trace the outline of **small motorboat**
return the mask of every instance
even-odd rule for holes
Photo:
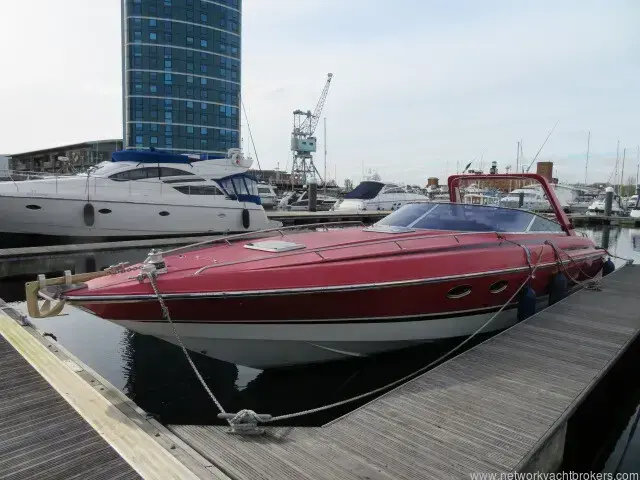
[[[613,187],[608,187],[605,191],[600,193],[588,208],[586,214],[589,216],[593,216],[604,215],[605,211],[606,194],[613,191]],[[627,213],[619,195],[614,193],[612,202],[611,215],[623,216]]]
[[[511,208],[523,208],[531,211],[540,212],[548,212],[552,211],[552,207],[543,192],[537,188],[519,188],[512,191],[506,196],[502,197],[499,201],[500,206]]]
[[[421,194],[408,192],[405,188],[395,184],[376,181],[363,181],[353,190],[345,194],[343,200],[335,206],[334,210],[341,211],[388,211],[395,210],[408,203],[419,201],[429,201],[429,197]]]
[[[518,174],[540,182],[555,214],[555,221],[522,209],[463,203],[459,183],[471,175],[453,176],[449,179],[450,202],[421,202],[407,204],[370,227],[332,228],[314,225],[315,231],[300,233],[280,229],[203,242],[192,247],[152,253],[142,264],[76,276],[32,282],[27,285],[28,308],[32,316],[55,314],[61,303],[42,312],[35,297],[36,293],[49,302],[62,300],[136,332],[176,343],[173,326],[188,349],[241,365],[262,368],[311,363],[364,356],[436,340],[469,336],[491,319],[484,332],[504,329],[517,321],[523,286],[541,302],[547,302],[561,272],[568,273],[568,284],[596,276],[602,269],[606,253],[587,238],[577,234],[545,178],[535,174]],[[165,303],[173,323],[164,318],[157,292]],[[482,180],[513,178],[508,175],[483,175]]]
[[[265,210],[268,209],[272,209],[276,208],[278,200],[277,199],[277,195],[275,189],[272,185],[265,183],[259,183],[257,186],[258,195],[260,196],[261,204]]]

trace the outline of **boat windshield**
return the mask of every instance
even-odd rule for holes
[[[411,229],[445,230],[454,231],[485,232],[562,232],[561,226],[557,223],[528,211],[493,206],[450,203],[417,203],[408,204],[373,225],[373,230],[380,226],[382,231],[387,231],[389,227],[394,227],[395,231]]]
[[[367,200],[375,198],[383,188],[384,184],[379,182],[371,181],[362,182],[353,190],[344,195],[344,199],[360,199]]]
[[[261,201],[258,191],[258,182],[253,176],[243,173],[225,177],[217,180],[218,183],[229,197],[244,202],[251,202],[260,205]]]

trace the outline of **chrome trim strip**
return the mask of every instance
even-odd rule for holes
[[[285,295],[331,291],[332,292],[339,292],[380,288],[388,288],[419,285],[424,285],[461,279],[478,278],[500,274],[530,271],[528,266],[506,269],[430,278],[349,285],[338,285],[315,287],[306,287],[283,289],[257,290],[224,292],[163,293],[161,296],[165,299],[214,298],[239,297],[252,297],[270,295]],[[124,300],[136,301],[153,300],[158,298],[153,294],[144,294],[140,295],[74,296],[67,299],[71,302],[120,302]],[[600,253],[561,261],[565,265],[577,260],[584,260],[590,258],[603,257],[604,253]],[[539,264],[537,269],[557,266],[557,261]]]
[[[134,72],[136,71],[153,73],[164,74],[176,75],[191,76],[199,78],[205,78],[211,80],[234,84],[240,87],[240,82],[233,81],[211,76],[204,75],[186,72],[171,71],[151,69],[132,68],[128,68],[126,72]]]

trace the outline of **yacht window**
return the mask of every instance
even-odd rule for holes
[[[150,178],[158,178],[158,170],[157,166],[152,168],[141,168],[129,170],[121,172],[115,174],[110,176],[109,178],[116,181],[132,181]]]
[[[269,188],[263,187],[258,187],[258,192],[261,194],[270,194],[271,192]]]
[[[193,176],[194,174],[190,172],[178,169],[167,167],[147,167],[141,168],[133,169],[117,173],[109,176],[110,179],[118,181],[123,181],[147,179],[152,179],[161,177],[189,176]]]
[[[384,193],[390,194],[405,193],[407,193],[402,188],[398,187],[394,188],[392,188],[385,191]]]
[[[236,193],[242,195],[246,195],[249,193],[243,180],[241,177],[236,177],[234,178],[233,179],[233,183]]]
[[[536,216],[533,221],[532,225],[530,226],[528,231],[533,232],[561,232],[562,230],[561,226],[555,222],[538,216]]]
[[[191,176],[195,175],[191,172],[179,169],[166,167],[161,167],[160,170],[160,176],[163,177],[189,176]]]
[[[188,185],[186,186],[182,186],[172,187],[176,190],[184,194],[191,195],[215,195],[222,196],[226,195],[217,187],[212,185],[208,185],[202,186],[198,185],[196,186]]]

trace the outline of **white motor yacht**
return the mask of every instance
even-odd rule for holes
[[[609,191],[613,191],[612,187],[608,187],[605,191],[600,193],[593,202],[588,208],[586,214],[592,216],[603,215],[605,211],[605,203],[607,190]],[[620,196],[614,193],[613,198],[612,205],[611,214],[621,216],[625,214],[625,209],[622,203]]]
[[[422,201],[429,201],[429,197],[421,194],[407,192],[406,189],[395,184],[376,181],[363,181],[353,190],[345,194],[344,198],[334,209],[340,211],[392,210],[396,210],[407,203]]]
[[[111,161],[102,162],[85,173],[65,176],[49,176],[37,180],[11,181],[0,182],[0,233],[36,234],[69,237],[142,237],[176,235],[242,232],[280,226],[279,222],[270,221],[261,205],[256,180],[246,173],[252,161],[244,157],[239,149],[231,149],[225,158],[205,158],[154,151],[123,150],[113,154]]]
[[[499,200],[499,206],[511,208],[521,208],[532,211],[543,212],[551,211],[551,206],[549,202],[542,191],[534,188],[519,188],[512,191],[506,196]]]
[[[258,194],[260,197],[262,205],[264,209],[272,209],[276,207],[278,202],[277,195],[273,186],[269,184],[263,183],[258,183]]]

